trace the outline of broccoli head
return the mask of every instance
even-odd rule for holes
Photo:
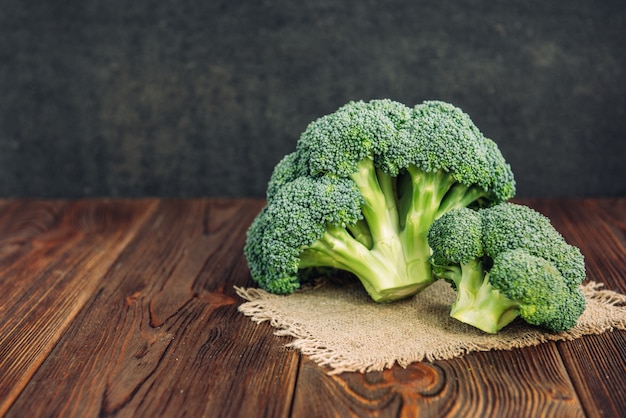
[[[351,102],[335,111],[312,122],[301,135],[293,152],[284,157],[275,167],[267,188],[267,205],[258,215],[249,230],[244,250],[253,278],[263,289],[285,295],[294,291],[313,269],[326,268],[346,271],[355,275],[375,301],[392,301],[416,294],[434,281],[429,258],[431,254],[426,235],[433,221],[452,209],[462,207],[486,207],[506,201],[514,195],[515,185],[512,172],[495,143],[482,135],[466,114],[452,105],[437,101],[425,102],[412,108],[390,100],[373,100],[368,102]]]
[[[437,277],[448,281],[457,292],[457,298],[451,309],[451,316],[489,333],[495,333],[518,317],[530,324],[541,326],[556,332],[567,330],[574,326],[585,308],[586,302],[579,286],[585,277],[584,259],[578,248],[568,244],[545,216],[525,206],[509,203],[504,203],[492,207],[475,210],[464,208],[455,209],[443,215],[433,223],[428,234],[428,240],[433,252],[431,259],[434,273]]]

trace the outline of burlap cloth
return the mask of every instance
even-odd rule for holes
[[[287,346],[296,348],[333,374],[351,371],[368,372],[391,367],[396,363],[403,367],[417,361],[447,359],[461,356],[472,351],[501,350],[535,345],[548,341],[571,340],[587,334],[596,334],[615,329],[626,329],[626,296],[603,288],[602,284],[591,282],[582,286],[588,305],[575,328],[563,333],[550,333],[517,320],[495,335],[488,334],[450,318],[449,308],[456,294],[445,281],[438,281],[418,295],[410,299],[390,304],[377,304],[370,299],[358,282],[340,283],[323,281],[319,285],[306,287],[289,296],[277,296],[256,288],[236,288],[237,294],[248,302],[240,304],[239,311],[256,322],[269,321],[277,330],[276,335],[295,337]]]

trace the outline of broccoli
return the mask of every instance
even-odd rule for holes
[[[433,251],[431,259],[435,276],[448,281],[457,292],[457,297],[452,306],[450,316],[489,333],[496,333],[518,317],[530,324],[540,326],[556,332],[565,331],[574,326],[585,308],[586,302],[579,286],[585,277],[584,259],[579,249],[568,244],[547,217],[525,206],[511,203],[502,203],[489,208],[475,210],[467,208],[457,208],[443,215],[433,223],[428,234],[428,241]]]
[[[285,156],[275,167],[267,187],[267,204],[256,217],[248,231],[244,251],[252,277],[263,289],[279,294],[293,293],[314,269],[350,272],[359,279],[373,300],[383,302],[398,300],[415,294],[434,282],[427,239],[428,230],[433,221],[450,210],[460,207],[486,207],[505,201],[514,195],[515,184],[512,172],[495,143],[482,135],[467,115],[453,105],[438,101],[428,101],[412,108],[387,99],[381,100],[350,102],[333,113],[313,121],[301,135],[293,152]]]

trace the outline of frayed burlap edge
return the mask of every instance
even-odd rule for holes
[[[434,328],[428,335],[428,341],[437,340],[437,333],[441,333],[444,337],[445,344],[421,348],[419,342],[414,341],[405,349],[388,353],[375,349],[362,351],[357,356],[353,352],[334,346],[311,330],[308,314],[295,314],[281,305],[286,301],[299,303],[291,298],[305,296],[309,298],[316,298],[315,292],[324,288],[326,284],[288,296],[273,295],[260,289],[235,287],[237,294],[246,301],[239,306],[239,311],[257,323],[268,321],[271,326],[277,329],[275,335],[294,337],[294,340],[286,346],[295,348],[319,365],[327,367],[329,375],[356,371],[360,372],[379,371],[391,367],[395,364],[405,367],[414,362],[444,360],[462,356],[473,351],[506,350],[531,346],[550,341],[572,340],[585,335],[598,334],[617,329],[626,330],[626,296],[606,289],[602,283],[589,282],[580,287],[587,300],[587,309],[575,327],[566,332],[552,333],[520,322],[510,325],[496,335],[487,334],[448,318],[447,311],[440,310],[439,316],[446,314],[441,320],[454,322],[453,327],[467,327],[453,330],[458,333],[464,331],[463,338],[454,338],[447,334],[449,325],[445,323],[441,329]],[[340,314],[350,312],[356,304],[364,305],[376,315],[376,309],[382,313],[394,305],[381,305],[373,303],[366,298],[353,300],[351,295],[344,296],[342,287],[330,291],[338,290],[336,311]],[[453,290],[443,290],[443,284],[432,287],[440,286],[446,297],[453,298]],[[401,345],[407,341],[393,341],[393,336],[389,347]],[[340,332],[352,333],[360,331],[349,328]],[[398,340],[405,338],[396,336]],[[444,302],[449,305],[450,300]]]

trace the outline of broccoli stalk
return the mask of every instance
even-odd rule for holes
[[[430,252],[423,232],[425,249],[412,244],[413,240],[404,241],[409,235],[402,233],[399,217],[391,187],[381,186],[384,180],[390,186],[391,177],[374,168],[372,160],[364,159],[358,163],[359,170],[347,179],[340,181],[327,176],[315,177],[305,176],[283,186],[272,199],[271,212],[280,207],[280,213],[272,213],[272,217],[260,216],[257,221],[259,225],[267,223],[273,231],[288,231],[298,225],[293,219],[303,218],[303,224],[288,236],[284,232],[280,238],[292,247],[299,248],[297,270],[322,267],[329,267],[353,273],[362,283],[372,299],[378,302],[393,301],[415,294],[433,282],[429,260]],[[277,293],[290,293],[291,288],[299,284],[291,279],[302,277],[289,276],[280,278],[275,277],[268,282],[267,289]],[[272,233],[259,234],[255,225],[249,232],[249,236],[263,239],[273,239],[270,245],[262,244],[264,249],[277,250]],[[246,250],[250,260],[254,260],[258,242],[249,238]],[[317,217],[329,220],[338,215],[343,217],[325,224]],[[308,237],[308,230],[317,230],[319,235]],[[265,279],[272,277],[267,271],[258,276]],[[267,263],[253,263],[254,266],[268,266]],[[296,273],[293,266],[291,273]],[[325,214],[326,210],[333,214]]]
[[[428,260],[431,253],[426,241],[427,226],[432,222],[424,216],[414,224],[421,229],[418,236],[412,231],[402,228],[396,192],[395,178],[376,168],[372,159],[364,158],[357,163],[357,171],[349,176],[355,183],[363,198],[362,212],[369,235],[369,251],[375,260],[368,261],[364,260],[358,270],[366,270],[358,273],[356,269],[350,269],[360,278],[371,297],[376,301],[392,301],[416,294],[433,282],[431,270]]]
[[[494,143],[481,134],[466,114],[451,105],[440,102],[426,102],[412,109],[390,100],[375,100],[370,102],[352,102],[333,113],[312,122],[301,136],[294,152],[283,158],[276,166],[268,185],[267,206],[257,217],[250,229],[244,250],[253,278],[265,289],[275,293],[288,294],[297,289],[301,281],[311,276],[304,270],[329,267],[353,273],[361,281],[373,300],[380,302],[395,301],[415,294],[434,282],[427,235],[432,222],[443,214],[457,207],[494,205],[512,197],[515,189],[512,172]]]
[[[428,239],[433,250],[432,261],[434,274],[439,278],[448,281],[457,292],[457,297],[451,308],[451,317],[489,333],[495,333],[519,317],[531,324],[541,326],[556,332],[566,330],[574,326],[585,307],[585,300],[578,286],[585,277],[584,260],[578,249],[567,244],[563,238],[552,226],[547,218],[525,206],[510,204],[501,204],[496,206],[475,211],[467,208],[461,208],[449,212],[434,222],[429,232]]]
[[[432,282],[432,280],[422,280],[418,281],[410,274],[415,272],[408,269],[398,239],[390,236],[387,242],[375,244],[370,250],[357,241],[344,229],[333,226],[329,226],[322,237],[317,240],[301,253],[298,267],[301,269],[305,268],[325,266],[351,272],[359,278],[367,291],[374,300],[378,302],[397,300],[413,294]]]
[[[457,293],[457,300],[451,305],[450,316],[460,321],[489,333],[496,333],[519,316],[519,303],[509,299],[493,288],[489,280],[489,273],[485,269],[481,259],[473,259],[464,263],[460,263],[456,266],[438,266],[434,268],[435,274],[438,278],[443,278],[451,284]]]

